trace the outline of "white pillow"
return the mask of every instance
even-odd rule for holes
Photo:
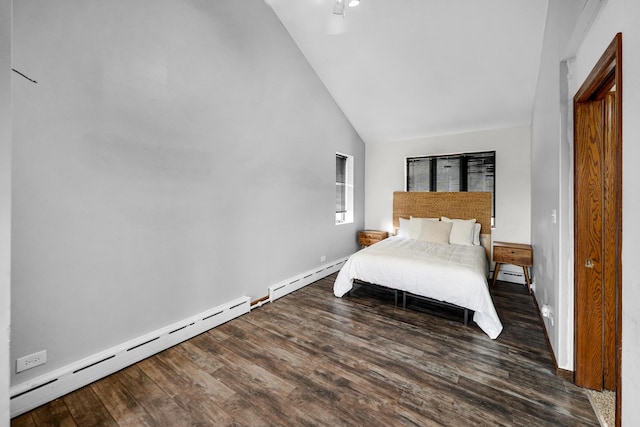
[[[450,236],[453,224],[452,222],[430,221],[423,221],[422,224],[421,231],[418,240],[430,243],[449,244]]]
[[[477,245],[475,246],[481,245],[480,239],[481,225],[482,224],[476,223],[474,224],[473,239],[473,245]]]
[[[397,232],[397,236],[400,237],[405,238],[409,238],[410,230],[410,220],[408,219],[403,218],[399,218],[399,228]]]
[[[450,234],[449,242],[452,244],[456,244],[469,246],[473,245],[474,237],[474,230],[476,219],[463,220],[461,219],[450,219],[444,216],[440,218],[443,222],[447,222],[452,223],[451,236]]]
[[[421,232],[423,223],[428,222],[439,222],[439,218],[421,218],[410,216],[409,233],[409,238],[414,239],[419,239]]]

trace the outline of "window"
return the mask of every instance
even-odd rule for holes
[[[444,155],[413,157],[406,158],[406,191],[457,191],[488,192],[492,193],[492,224],[495,218],[495,151]]]
[[[353,156],[336,153],[336,213],[335,220],[336,224],[353,223]]]

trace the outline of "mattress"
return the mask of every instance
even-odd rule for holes
[[[488,265],[485,249],[481,246],[472,246],[429,243],[408,238],[392,237],[361,250],[351,256],[340,271],[334,284],[334,296],[341,297],[352,289],[354,279],[375,284],[467,308],[475,312],[473,320],[492,340],[498,337],[503,328],[494,306],[487,283]]]

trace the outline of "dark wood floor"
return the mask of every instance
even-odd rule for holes
[[[491,293],[505,329],[497,340],[491,340],[474,324],[463,326],[460,313],[451,310],[434,315],[428,303],[409,300],[408,310],[393,306],[393,294],[369,287],[359,287],[342,300],[332,296],[333,275],[252,312],[12,420],[12,426],[98,426],[279,425],[365,426],[420,425],[464,426],[469,425],[548,426],[599,425],[584,390],[554,375],[543,332],[531,295],[521,286],[499,283]]]

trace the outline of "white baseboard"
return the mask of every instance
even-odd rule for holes
[[[349,257],[345,257],[268,287],[269,299],[251,307],[250,297],[242,297],[132,340],[13,387],[10,388],[11,417],[15,417],[109,375],[124,368],[242,315],[263,304],[277,299],[340,270]]]
[[[340,270],[349,257],[344,257],[331,263],[325,264],[319,267],[296,276],[269,287],[269,297],[268,301],[273,301],[325,277]]]
[[[250,312],[250,297],[242,297],[132,340],[18,385],[10,388],[11,417],[17,416],[113,373],[137,362],[244,314]]]

